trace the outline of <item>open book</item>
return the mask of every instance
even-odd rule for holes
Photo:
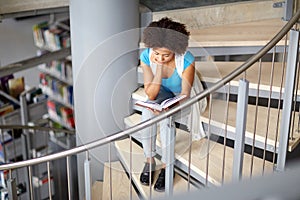
[[[160,103],[158,103],[154,101],[146,100],[148,101],[137,101],[135,104],[140,106],[149,108],[155,110],[162,111],[164,109],[168,108],[178,102],[186,97],[186,95],[180,95],[166,99]]]

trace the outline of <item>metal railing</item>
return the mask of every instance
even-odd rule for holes
[[[164,119],[169,118],[172,120],[172,116],[183,109],[191,106],[195,103],[204,98],[209,96],[211,100],[209,104],[209,116],[211,115],[214,104],[212,96],[216,92],[221,88],[227,86],[225,109],[226,117],[223,124],[225,124],[224,141],[224,148],[222,164],[222,182],[228,181],[225,177],[224,172],[227,161],[225,163],[226,142],[228,119],[229,99],[231,86],[230,82],[242,75],[244,76],[240,81],[240,85],[244,85],[244,90],[239,90],[237,106],[242,108],[247,112],[247,103],[249,86],[246,80],[249,73],[246,71],[252,66],[259,62],[259,71],[257,83],[257,95],[255,98],[255,109],[254,132],[252,140],[253,146],[250,155],[252,156],[251,161],[250,177],[254,174],[253,167],[255,162],[253,158],[255,143],[258,110],[258,104],[261,76],[261,68],[262,70],[261,58],[273,49],[273,55],[276,54],[276,44],[285,37],[290,30],[297,22],[300,16],[300,9],[287,24],[276,35],[271,41],[256,54],[235,70],[199,94],[186,101],[180,105],[151,119],[133,126],[125,130],[98,140],[64,151],[54,154],[19,162],[0,165],[0,171],[8,170],[10,175],[13,170],[25,167],[30,175],[32,170],[32,166],[43,163],[47,163],[47,170],[48,180],[51,179],[50,165],[51,161],[62,159],[66,159],[68,176],[68,198],[73,199],[71,191],[71,180],[69,176],[70,169],[70,162],[71,156],[84,152],[87,153],[85,167],[85,174],[89,176],[90,157],[89,159],[88,151],[92,149],[130,136],[131,140],[131,135]],[[297,110],[293,103],[292,98],[286,95],[287,89],[291,89],[290,95],[294,96],[295,80],[287,77],[285,85],[285,95],[283,98],[283,112],[282,119],[279,118],[282,105],[278,101],[278,108],[275,114],[277,122],[274,154],[279,154],[276,166],[274,157],[273,164],[279,170],[283,170],[285,165],[285,157],[291,128],[290,124],[292,119],[296,119],[295,115],[290,114]],[[237,134],[240,134],[241,141],[235,141],[233,166],[238,166],[237,171],[232,173],[232,180],[240,180],[242,175],[244,154],[244,141],[247,124],[242,124],[240,129],[236,128]],[[270,122],[272,86],[274,71],[274,56],[272,62],[272,67],[270,79],[270,95],[268,99],[266,126],[266,133],[264,139],[263,158],[262,170],[258,170],[262,175],[266,170],[265,165],[268,137]],[[209,167],[210,165],[210,143],[212,131],[210,128],[213,122],[213,118],[209,117],[207,137],[207,146],[206,169],[203,183],[208,186],[211,182]],[[296,77],[298,62],[297,57],[287,59],[287,66],[286,73],[288,77]],[[247,113],[241,113],[237,113],[242,122],[246,123],[247,119]],[[192,144],[189,147],[189,162],[188,171],[190,172],[192,168],[191,164]],[[298,55],[298,48],[293,49],[289,46],[288,54]],[[280,86],[279,100],[282,98],[283,80],[284,79],[282,75]],[[284,71],[287,50],[283,53],[282,70]],[[299,41],[289,37],[289,45],[292,46],[292,41],[298,45]],[[86,188],[86,198],[91,199],[90,188]],[[279,125],[278,125],[281,119],[280,135],[278,140]],[[48,191],[51,200],[51,189],[50,185]],[[289,64],[294,62],[292,69],[289,69]],[[132,180],[132,171],[130,170],[129,175]],[[289,122],[282,121],[289,117]],[[280,147],[279,148],[276,141],[279,140]],[[281,124],[286,122],[286,128]],[[85,177],[87,181],[90,180],[90,177]],[[30,184],[30,191],[32,191],[32,184]],[[172,188],[169,194],[166,195],[172,195]],[[152,189],[150,187],[150,199]],[[287,87],[290,83],[292,87]],[[284,103],[289,101],[289,105]],[[235,148],[237,144],[240,148]],[[188,177],[190,177],[191,173],[188,173]],[[291,32],[299,32],[294,30]],[[130,159],[130,163],[134,162]],[[12,193],[15,193],[12,188]],[[297,100],[297,93],[295,99]],[[236,124],[238,127],[240,124]]]
[[[49,119],[44,119],[37,122],[39,126],[33,125],[0,125],[1,147],[2,150],[1,159],[2,164],[12,162],[14,163],[21,159],[22,160],[41,157],[41,156],[55,153],[60,151],[63,149],[67,149],[72,147],[74,142],[74,138],[70,138],[75,134],[75,130],[69,130],[50,127]],[[30,166],[27,171],[21,168],[14,171],[8,170],[1,171],[1,196],[2,200],[7,194],[9,199],[13,199],[19,196],[23,199],[43,199],[47,197],[43,191],[48,184],[50,191],[54,187],[53,182],[53,178],[50,174],[45,179],[45,171],[53,171],[53,167],[48,163],[47,165],[41,164],[34,166]],[[8,177],[6,182],[4,179],[6,175]],[[51,140],[53,144],[49,144]],[[36,190],[32,189],[36,187]]]

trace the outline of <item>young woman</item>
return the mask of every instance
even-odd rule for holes
[[[186,30],[186,26],[184,24],[176,22],[168,18],[162,18],[161,20],[150,23],[148,27],[146,27],[143,33],[143,42],[147,48],[140,54],[140,64],[142,68],[144,76],[144,88],[149,100],[162,100],[170,97],[170,92],[174,95],[186,95],[186,98],[182,101],[190,97],[191,87],[193,85],[195,70],[194,56],[187,49],[189,37],[190,33]],[[153,181],[153,173],[155,169],[155,162],[154,158],[155,154],[155,150],[156,134],[157,134],[156,125],[145,129],[140,133],[140,137],[146,159],[145,165],[142,173],[140,176],[141,183],[148,186],[150,182],[150,173]],[[165,173],[166,153],[165,148],[173,141],[167,141],[166,138],[170,128],[174,128],[174,124],[170,125],[167,118],[159,123],[162,149],[162,156],[161,161],[164,163],[158,178],[154,186],[155,191],[165,191]],[[157,111],[144,108],[142,112],[142,120],[147,120],[160,113]],[[152,173],[150,170],[150,163],[152,166]]]

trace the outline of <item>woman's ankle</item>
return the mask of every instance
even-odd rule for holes
[[[155,160],[152,156],[152,158],[147,158],[146,161],[148,163],[155,164]]]

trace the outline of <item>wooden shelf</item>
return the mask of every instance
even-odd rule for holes
[[[42,13],[46,14],[47,12],[43,12],[43,11],[48,10],[49,14],[55,12],[56,9],[59,12],[61,12],[61,8],[68,8],[69,6],[69,0],[45,0],[41,2],[42,1],[36,0],[16,0],[12,1],[8,0],[5,0],[0,2],[0,13],[1,15],[10,14],[14,13],[19,15],[23,13],[24,13],[25,16],[31,14],[30,12],[36,13],[37,14]]]

